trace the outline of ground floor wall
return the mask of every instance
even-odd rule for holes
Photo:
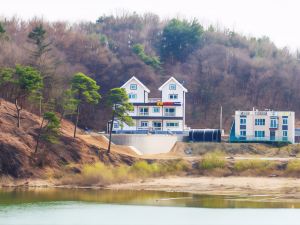
[[[188,136],[182,135],[156,135],[134,134],[112,134],[112,141],[114,144],[131,146],[138,150],[141,154],[153,154],[166,153],[170,151],[173,147],[177,141],[185,141]]]

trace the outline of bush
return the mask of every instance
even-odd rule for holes
[[[225,158],[224,153],[220,152],[213,152],[209,153],[206,153],[203,157],[199,164],[199,168],[206,170],[209,170],[217,168],[224,168],[226,164],[226,162]]]
[[[300,160],[294,159],[296,160],[290,160],[287,165],[287,172],[300,172]]]
[[[188,166],[186,162],[182,160],[175,160],[163,162],[150,163],[143,160],[135,163],[131,166],[124,165],[118,166],[108,166],[102,163],[89,164],[83,166],[81,174],[69,175],[69,174],[62,179],[62,183],[67,184],[88,185],[92,185],[99,184],[103,185],[120,182],[131,181],[135,179],[153,177],[168,175],[173,175],[181,173],[187,170]],[[66,171],[68,171],[70,167],[66,167]]]
[[[236,162],[235,162],[234,166],[234,170],[238,172],[240,172],[248,170],[256,170],[265,171],[269,169],[273,169],[275,165],[275,163],[270,161],[264,160],[241,160]]]

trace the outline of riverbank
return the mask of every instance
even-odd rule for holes
[[[279,196],[282,198],[291,198],[300,199],[300,179],[296,178],[279,178],[257,177],[171,177],[169,178],[159,178],[149,179],[137,182],[110,185],[106,187],[115,190],[149,190],[175,192],[185,192],[197,194],[228,195],[266,195]]]
[[[39,180],[24,180],[0,182],[0,188],[60,188],[83,189],[98,189],[121,190],[125,190],[136,191],[141,190],[152,191],[181,192],[197,194],[214,195],[247,195],[251,196],[260,195],[268,195],[286,199],[300,199],[300,179],[296,178],[280,178],[276,177],[272,178],[264,177],[177,177],[154,178],[150,178],[133,182],[107,185],[106,186],[100,185],[81,186],[75,185],[59,185],[56,180],[51,181]]]

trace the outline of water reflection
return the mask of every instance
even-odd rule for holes
[[[72,201],[81,202],[101,203],[112,204],[135,205],[169,206],[186,207],[217,208],[300,208],[300,204],[299,200],[293,199],[280,199],[269,196],[257,196],[253,197],[245,196],[227,196],[205,195],[199,195],[186,193],[170,192],[148,191],[124,191],[81,189],[54,189],[31,188],[27,189],[0,189],[0,209],[6,206],[25,204],[33,204],[42,203],[47,204]]]

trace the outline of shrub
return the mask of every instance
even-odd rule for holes
[[[235,162],[234,166],[234,170],[235,170],[238,172],[240,172],[248,170],[255,170],[266,171],[266,170],[274,168],[275,164],[274,162],[269,161],[265,160],[261,160],[257,159],[258,160],[253,159],[255,160],[242,160]]]
[[[300,172],[300,160],[294,159],[296,160],[290,160],[287,165],[287,172]]]
[[[226,164],[226,159],[225,161],[224,153],[220,152],[213,152],[209,153],[206,153],[203,157],[199,164],[199,168],[207,170],[209,170],[217,168],[224,168]]]

